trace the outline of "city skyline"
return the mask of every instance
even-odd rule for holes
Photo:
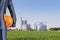
[[[48,28],[56,26],[60,27],[60,18],[59,20],[60,16],[60,0],[20,0],[16,1],[18,0],[13,0],[14,7],[16,12],[17,18],[17,28],[19,25],[20,18],[22,15],[22,18],[28,20],[28,24],[29,22],[32,26],[33,29],[33,27],[35,22],[46,22]]]

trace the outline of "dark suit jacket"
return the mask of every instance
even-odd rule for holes
[[[3,14],[4,15],[5,12],[6,14],[6,8],[8,8],[12,17],[14,21],[15,24],[16,20],[16,16],[15,11],[13,5],[12,0],[0,0],[0,22],[1,26],[5,24],[4,21],[3,16],[4,18]]]

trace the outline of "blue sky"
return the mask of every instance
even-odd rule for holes
[[[36,22],[46,22],[46,23],[48,27],[49,28],[55,26],[60,27],[60,0],[13,0],[13,2],[15,10],[17,17],[17,27],[21,24],[19,23],[20,21],[20,17],[22,16],[24,20],[25,18],[28,22],[29,23],[32,25],[32,29],[33,28],[33,24]]]

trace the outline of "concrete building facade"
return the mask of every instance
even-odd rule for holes
[[[38,22],[40,23],[35,23],[34,29],[37,31],[43,31],[47,30],[47,25],[44,24],[44,22]]]

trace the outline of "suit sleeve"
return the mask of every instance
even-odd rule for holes
[[[12,1],[13,0],[9,1],[8,2],[8,8],[12,17],[14,21],[15,23],[16,21],[16,16],[15,12]]]

